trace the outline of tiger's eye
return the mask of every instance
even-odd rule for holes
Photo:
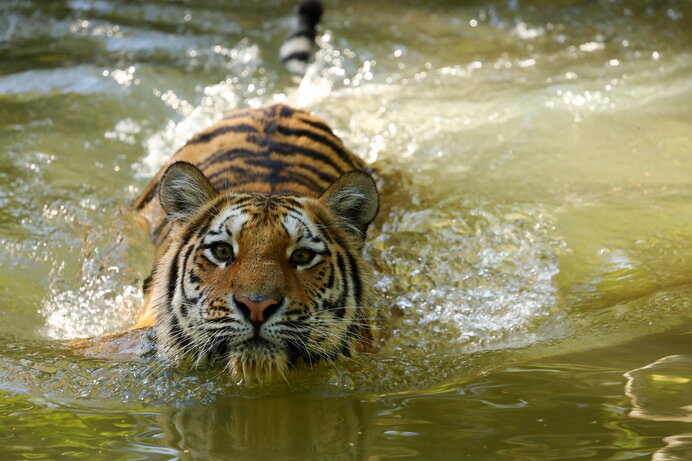
[[[298,266],[306,265],[310,263],[314,258],[316,254],[313,250],[307,249],[298,249],[292,253],[290,260],[293,265]]]
[[[211,252],[213,256],[222,261],[226,261],[232,258],[233,254],[233,250],[231,245],[225,242],[217,242],[211,246]]]

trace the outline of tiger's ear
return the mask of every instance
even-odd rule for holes
[[[217,195],[216,191],[204,174],[194,165],[187,162],[179,161],[170,165],[165,172],[159,184],[159,198],[161,205],[171,220],[178,221],[185,220],[195,213],[199,208]]]
[[[375,182],[371,176],[363,171],[355,170],[345,174],[332,183],[322,195],[319,200],[344,224],[351,229],[355,229],[364,236],[367,227],[377,214],[379,207],[379,197]]]

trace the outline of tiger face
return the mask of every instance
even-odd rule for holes
[[[155,268],[153,292],[156,336],[165,355],[172,358],[222,363],[236,378],[252,381],[265,381],[284,374],[298,360],[310,364],[323,359],[330,360],[369,348],[373,313],[370,286],[371,271],[361,255],[366,228],[376,215],[378,207],[377,191],[372,177],[361,171],[350,171],[337,180],[318,198],[286,194],[234,193],[218,194],[201,171],[188,162],[176,162],[168,168],[159,185],[159,199],[171,222],[170,244]]]

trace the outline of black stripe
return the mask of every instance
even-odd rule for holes
[[[357,262],[353,256],[349,253],[347,256],[351,271],[350,273],[353,284],[353,288],[356,305],[358,307],[362,306],[362,284],[360,276],[360,272],[358,267]]]
[[[323,13],[323,8],[321,0],[303,0],[298,6],[296,10],[296,14],[300,26],[314,28],[319,21]]]
[[[291,213],[287,213],[287,215],[291,217],[297,221],[307,229],[309,229],[307,225],[303,219],[303,216],[301,215],[297,215],[297,216]]]
[[[196,233],[201,234],[206,232],[209,228],[211,220],[219,213],[220,209],[214,206],[206,208],[208,209],[195,221],[188,225],[181,240],[180,248],[183,248]]]
[[[236,148],[227,150],[215,152],[204,160],[195,165],[201,170],[204,170],[215,163],[223,161],[230,161],[234,159],[252,156],[262,155],[262,152],[239,148]]]
[[[187,294],[185,287],[185,278],[187,271],[187,266],[189,258],[191,254],[194,249],[194,245],[191,245],[186,251],[184,255],[182,268],[181,285],[181,290],[183,299],[183,303],[181,305],[181,312],[184,317],[187,317],[187,303],[190,299]]]
[[[276,142],[273,146],[276,153],[287,155],[300,154],[321,162],[331,167],[341,175],[345,173],[345,170],[333,162],[332,158],[315,150],[293,144]],[[351,162],[345,162],[349,164]]]
[[[286,210],[286,214],[292,213],[296,213],[299,215],[301,215],[300,211],[301,210],[291,205],[286,203],[281,203],[282,207]],[[284,196],[280,196],[278,195],[275,197],[279,197],[284,198]]]
[[[249,184],[257,183],[258,182],[262,182],[255,179],[250,179],[240,180],[229,183],[226,178],[221,178],[218,180],[211,183],[216,188],[226,193],[229,189],[230,190]]]
[[[177,281],[178,277],[177,272],[178,272],[178,268],[177,253],[172,261],[170,270],[168,276],[168,302],[171,303],[174,295],[177,288]]]
[[[179,342],[179,344],[175,344],[183,350],[188,350],[190,345],[190,341],[188,336],[182,332],[182,330],[176,317],[173,314],[171,321],[170,329],[170,333],[172,338],[175,342]]]
[[[257,179],[261,179],[263,173],[257,173],[248,168],[240,166],[228,166],[216,171],[208,176],[207,177],[212,184],[217,185],[213,182],[220,176],[223,176],[229,173],[233,173],[238,175],[243,176],[243,180],[227,184],[231,186],[235,184],[239,184],[244,182],[248,182],[248,179],[252,179],[253,181]],[[220,178],[223,180],[228,180],[228,178]]]
[[[329,184],[333,183],[338,177],[328,174],[317,168],[311,165],[301,164],[297,163],[293,164],[287,166],[287,168],[298,168],[306,170],[315,175],[321,180]],[[321,192],[327,189],[322,188]]]
[[[347,278],[345,263],[343,257],[340,253],[336,255],[337,265],[341,273],[341,279],[343,283],[342,291],[340,296],[333,308],[335,314],[337,318],[343,318],[345,314],[345,303],[348,296],[349,286]]]
[[[280,125],[278,125],[277,129],[279,133],[288,136],[305,137],[317,143],[327,146],[345,162],[355,168],[355,166],[352,162],[352,157],[345,151],[343,147],[327,137],[309,130],[301,129],[295,129]]]
[[[270,170],[266,181],[272,184],[287,182],[295,182],[319,193],[325,189],[322,186],[310,177],[302,173],[296,172],[291,172],[287,174],[281,174],[289,165],[282,161],[269,158],[255,158],[253,159],[249,159],[245,162],[250,165],[266,168]]]
[[[314,41],[316,34],[316,30],[312,29],[313,30],[300,29],[302,30],[297,30],[289,34],[284,41],[284,43],[285,43],[294,38],[303,37],[307,38]]]
[[[331,270],[330,273],[326,286],[326,288],[330,289],[333,287],[335,279],[335,271],[333,265],[331,265],[329,266]]]
[[[264,152],[259,152],[251,151],[241,152],[243,149],[236,149],[234,153],[234,159],[239,160],[243,159],[245,164],[262,167],[272,170],[273,173],[279,173],[284,172],[289,169],[303,169],[318,177],[318,179],[328,184],[332,183],[339,178],[335,175],[326,173],[311,165],[307,165],[298,163],[287,163],[282,160],[264,156]],[[254,172],[241,166],[229,166],[206,176],[211,182],[219,176],[228,173],[233,173],[244,176],[251,175],[255,179],[260,180]],[[311,184],[303,184],[320,193],[327,188],[305,174],[294,171],[280,174],[281,182],[285,182],[286,178],[290,180],[292,175],[297,175],[305,180],[301,182],[308,182]],[[214,160],[219,164],[222,160],[218,156]],[[232,159],[222,159],[228,161]],[[211,166],[206,165],[201,168]]]
[[[340,352],[342,356],[347,357],[351,357],[351,351],[349,346],[351,342],[351,339],[349,335],[349,334],[348,330],[347,333],[342,337],[341,342],[339,349]]]
[[[247,203],[252,201],[256,197],[253,195],[245,195],[241,196],[225,196],[219,197],[217,201],[211,205],[213,209],[220,209],[230,205],[238,208],[237,212],[238,211],[244,211],[243,208]]]
[[[272,173],[277,174],[284,168],[286,167],[286,163],[284,161],[276,159],[266,156],[256,156],[256,157],[245,159],[245,164],[265,168],[271,170]]]
[[[341,175],[346,171],[335,163],[334,164],[333,158],[321,152],[292,143],[279,142],[264,136],[259,136],[252,134],[248,134],[246,141],[263,148],[263,152],[256,152],[256,155],[265,155],[273,154],[289,156],[298,155],[303,155],[315,160],[319,161],[331,167]],[[347,161],[348,164],[351,165],[351,161]]]
[[[285,63],[292,60],[296,60],[306,62],[308,61],[310,57],[310,53],[302,51],[297,51],[292,53],[291,52],[288,56],[281,57],[281,63]]]
[[[279,178],[281,179],[276,183],[284,183],[289,182],[297,183],[306,187],[318,193],[324,190],[320,185],[307,175],[295,172],[292,172],[289,177],[282,175]]]
[[[228,352],[228,342],[226,338],[222,337],[214,340],[213,344],[209,350],[216,359],[226,360]]]
[[[338,138],[333,132],[331,128],[327,125],[323,123],[316,120],[312,120],[300,117],[297,117],[300,121],[311,126],[320,130],[338,139]]]
[[[278,106],[274,106],[278,109],[278,114],[276,114],[280,117],[290,117],[297,111],[291,107],[287,105],[281,104],[276,105]]]
[[[342,354],[346,357],[350,357],[352,352],[350,346],[353,339],[357,340],[361,339],[362,335],[360,333],[361,327],[354,323],[349,326],[346,335],[342,338],[342,342],[340,350]]]
[[[142,284],[142,292],[147,293],[150,289],[153,283],[154,272],[153,269],[149,276],[145,278]]]
[[[191,283],[198,284],[202,281],[201,279],[194,271],[190,270],[189,273],[188,277]]]
[[[291,213],[288,213],[285,215],[291,217],[297,221],[302,225],[305,232],[306,234],[307,232],[307,237],[311,239],[313,238],[313,234],[309,228],[302,220],[303,219],[298,218]],[[281,224],[282,226],[286,231],[286,233],[290,235],[282,220]],[[323,252],[321,253],[317,253],[320,254],[326,254]],[[299,239],[302,238],[302,234],[299,238]]]
[[[200,239],[208,233],[211,225],[211,222],[209,221],[202,226],[200,228],[197,234],[198,239]]]
[[[180,346],[184,349],[188,348],[189,344],[189,341],[186,335],[182,332],[177,318],[172,308],[172,300],[177,287],[178,271],[178,262],[176,256],[172,261],[170,270],[168,276],[168,296],[167,303],[171,320],[170,332],[173,340],[180,343]]]
[[[333,241],[334,241],[326,230],[326,227],[323,223],[318,221],[316,226],[320,237],[329,244],[333,243]]]
[[[256,127],[246,124],[236,124],[238,125],[223,126],[217,129],[210,132],[198,135],[192,139],[186,144],[193,144],[204,143],[208,142],[214,138],[221,135],[228,133],[255,133],[258,131]]]
[[[281,198],[287,208],[292,207],[301,207],[301,203],[296,199],[291,197],[287,197],[285,196]]]

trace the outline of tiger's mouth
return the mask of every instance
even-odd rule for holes
[[[290,354],[285,345],[276,343],[257,335],[238,343],[230,341],[219,341],[208,350],[207,357],[209,361],[225,368],[235,380],[247,383],[266,383],[280,379],[285,380],[290,366]]]

